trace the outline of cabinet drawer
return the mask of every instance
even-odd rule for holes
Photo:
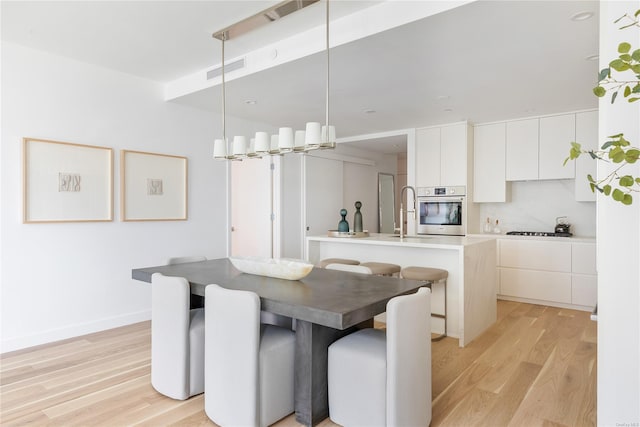
[[[556,272],[571,272],[572,258],[571,243],[561,242],[552,242],[532,240],[513,240],[499,239],[500,251],[499,266]]]
[[[597,302],[597,280],[596,276],[588,275],[572,275],[572,304],[594,307]]]
[[[572,246],[572,272],[574,273],[596,275],[596,245],[593,243],[574,243]]]
[[[500,282],[500,291],[502,295],[516,297],[571,304],[572,296],[572,286],[571,275],[568,273],[563,273],[528,270],[520,270],[504,268],[499,268]]]

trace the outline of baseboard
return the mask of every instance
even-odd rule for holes
[[[132,313],[91,322],[80,324],[76,324],[68,327],[46,331],[41,333],[28,336],[15,338],[2,341],[0,345],[0,353],[4,353],[23,349],[75,337],[118,327],[149,320],[151,317],[151,310],[147,310],[139,312]]]
[[[526,298],[516,297],[501,295],[497,295],[497,299],[502,300],[517,302],[539,305],[576,310],[581,311],[587,311],[592,312],[594,309],[594,307],[571,304],[566,303],[554,302],[543,300],[539,300]]]

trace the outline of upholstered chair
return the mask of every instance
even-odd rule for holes
[[[160,273],[154,273],[152,277],[151,370],[151,378],[152,386],[159,392],[174,399],[183,400],[204,391],[204,309],[190,309],[190,289],[189,282],[181,277],[164,276]]]
[[[330,346],[328,352],[328,383],[330,420],[344,426],[429,426],[431,419],[431,394],[430,289],[422,287],[414,294],[395,297],[387,303],[387,331],[376,329],[363,329],[339,339]]]
[[[221,426],[269,426],[294,411],[294,367],[295,333],[288,329],[260,323],[260,300],[257,294],[249,291],[229,290],[214,284],[206,286],[205,295],[206,326],[205,331],[205,412],[212,421]]]
[[[183,257],[172,257],[167,259],[167,264],[169,265],[187,263],[205,261],[208,259],[204,256],[185,256]]]

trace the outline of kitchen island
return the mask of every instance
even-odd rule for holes
[[[398,235],[371,233],[368,238],[313,236],[307,237],[307,260],[316,264],[322,259],[334,257],[356,259],[362,262],[384,262],[397,264],[402,267],[417,266],[439,268],[447,270],[449,274],[447,282],[447,335],[458,338],[460,347],[464,347],[496,321],[497,291],[496,243],[494,238],[489,237],[439,236],[408,236],[400,239]],[[432,313],[444,313],[444,292],[441,285],[435,284],[432,289]],[[432,333],[441,333],[445,330],[442,319],[432,318]]]

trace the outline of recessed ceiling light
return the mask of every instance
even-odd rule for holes
[[[244,103],[248,105],[256,105],[257,103],[257,101],[249,99],[250,100],[245,100]]]
[[[594,13],[590,11],[581,11],[583,12],[578,12],[573,15],[572,15],[570,19],[574,21],[583,21],[592,18],[594,15]]]
[[[595,61],[599,59],[599,55],[597,54],[592,54],[585,57],[585,60],[591,61]]]
[[[452,112],[453,110],[453,108],[449,107],[447,108],[445,108],[444,111],[447,112]]]
[[[376,113],[376,110],[372,109],[368,109],[364,110],[364,113],[367,114],[372,114]]]

